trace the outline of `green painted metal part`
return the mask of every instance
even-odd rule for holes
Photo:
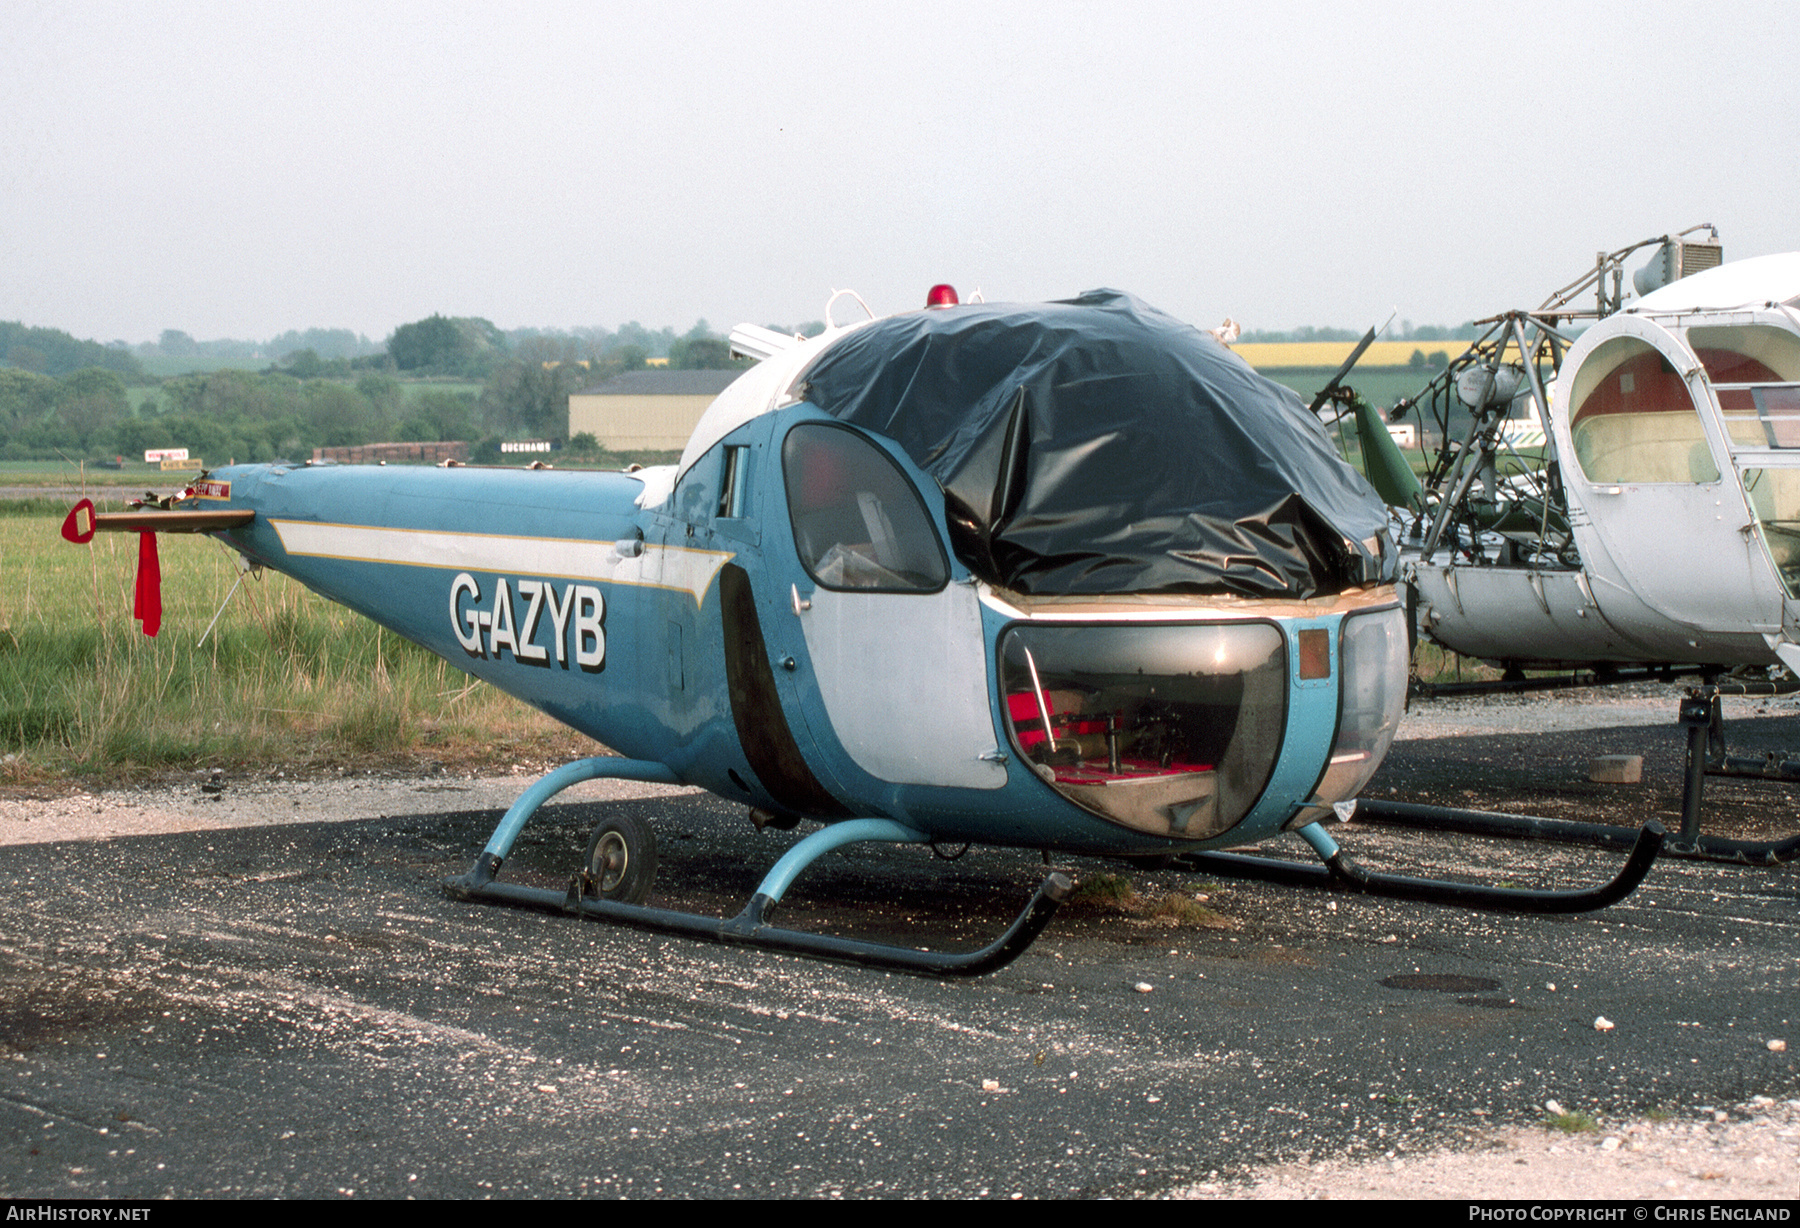
[[[1417,511],[1423,508],[1423,488],[1387,429],[1380,412],[1359,396],[1354,403],[1355,420],[1368,480],[1388,505]]]

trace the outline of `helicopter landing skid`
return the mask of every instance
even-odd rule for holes
[[[1780,695],[1796,690],[1793,684],[1740,681],[1692,688],[1680,704],[1679,719],[1687,734],[1687,749],[1680,831],[1666,839],[1663,856],[1736,865],[1774,867],[1800,859],[1800,835],[1769,841],[1745,840],[1703,834],[1699,829],[1705,777],[1710,775],[1792,782],[1800,772],[1793,757],[1768,756],[1761,760],[1726,755],[1720,704],[1720,695]],[[1469,810],[1365,798],[1358,803],[1356,818],[1375,823],[1484,836],[1538,839],[1619,848],[1631,846],[1636,838],[1630,830],[1619,826]]]
[[[1322,866],[1240,853],[1197,852],[1179,856],[1177,864],[1229,877],[1248,878],[1285,884],[1326,887],[1377,896],[1475,908],[1560,915],[1606,908],[1627,896],[1642,882],[1662,847],[1667,832],[1653,819],[1635,834],[1613,829],[1632,842],[1631,852],[1623,868],[1611,881],[1591,888],[1558,890],[1495,887],[1420,878],[1367,870],[1346,855],[1316,822],[1297,831],[1322,858]]]
[[[798,956],[926,976],[952,977],[980,975],[1004,967],[1030,946],[1072,890],[1071,880],[1059,872],[1046,876],[1023,911],[994,943],[970,952],[936,952],[771,926],[767,919],[795,878],[820,855],[849,844],[867,842],[928,843],[932,837],[889,819],[860,819],[837,822],[800,840],[770,869],[741,913],[729,919],[645,906],[639,902],[649,885],[648,875],[631,871],[632,862],[654,863],[654,850],[643,846],[635,824],[602,824],[586,866],[562,892],[498,882],[494,879],[519,830],[545,800],[573,784],[600,777],[676,784],[667,766],[651,762],[599,757],[570,763],[534,783],[509,809],[469,873],[444,879],[443,890],[454,899],[556,912],[710,942],[759,948]]]

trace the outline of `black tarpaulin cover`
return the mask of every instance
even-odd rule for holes
[[[1385,506],[1365,480],[1335,454],[1321,425],[1293,392],[1262,377],[1215,339],[1118,291],[1097,290],[1063,303],[973,305],[914,313],[869,324],[828,349],[803,376],[805,399],[833,416],[889,436],[945,491],[956,551],[976,576],[1013,591],[1045,595],[1178,592],[1307,597],[1394,578]]]

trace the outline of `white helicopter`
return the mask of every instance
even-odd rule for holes
[[[1589,667],[1604,675],[1622,665],[1697,665],[1713,675],[1737,666],[1800,668],[1800,252],[1723,263],[1716,231],[1708,225],[1601,254],[1594,270],[1531,312],[1506,312],[1419,397],[1396,406],[1390,418],[1429,403],[1447,437],[1452,402],[1466,408],[1472,421],[1460,445],[1443,448],[1424,485],[1415,479],[1372,408],[1356,407],[1371,480],[1412,525],[1403,569],[1418,635],[1463,655],[1498,663],[1514,678],[1525,668]],[[1770,767],[1726,760],[1717,696],[1782,688],[1758,682],[1717,684],[1691,694],[1679,717],[1689,730],[1688,785],[1681,832],[1668,851],[1763,862],[1800,857],[1800,839],[1753,847],[1697,834],[1702,772],[1778,776]],[[1632,280],[1640,297],[1625,305],[1622,266],[1628,255],[1654,245],[1654,255]],[[1591,287],[1596,293],[1592,310],[1568,306]],[[1577,338],[1564,331],[1568,320],[1595,320]]]
[[[1549,312],[1511,314],[1499,324],[1511,362],[1486,358],[1461,371],[1459,391],[1475,412],[1474,445],[1464,447],[1410,569],[1421,634],[1462,654],[1518,667],[1638,662],[1800,666],[1800,296],[1800,252],[1715,266],[1654,289],[1656,281],[1691,264],[1694,245],[1671,237],[1637,281],[1643,297],[1601,319],[1570,344]],[[1534,479],[1508,493],[1493,479],[1513,425],[1536,415],[1547,428],[1545,459]],[[1451,531],[1459,502],[1466,516],[1485,520],[1508,545],[1497,558]],[[1466,498],[1484,472],[1486,500]],[[1541,363],[1547,357],[1558,369],[1547,387]]]

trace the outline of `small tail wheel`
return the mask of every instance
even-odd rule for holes
[[[656,873],[657,853],[653,831],[648,824],[628,816],[618,816],[603,821],[595,830],[587,852],[585,895],[631,904],[641,904],[649,892]]]

